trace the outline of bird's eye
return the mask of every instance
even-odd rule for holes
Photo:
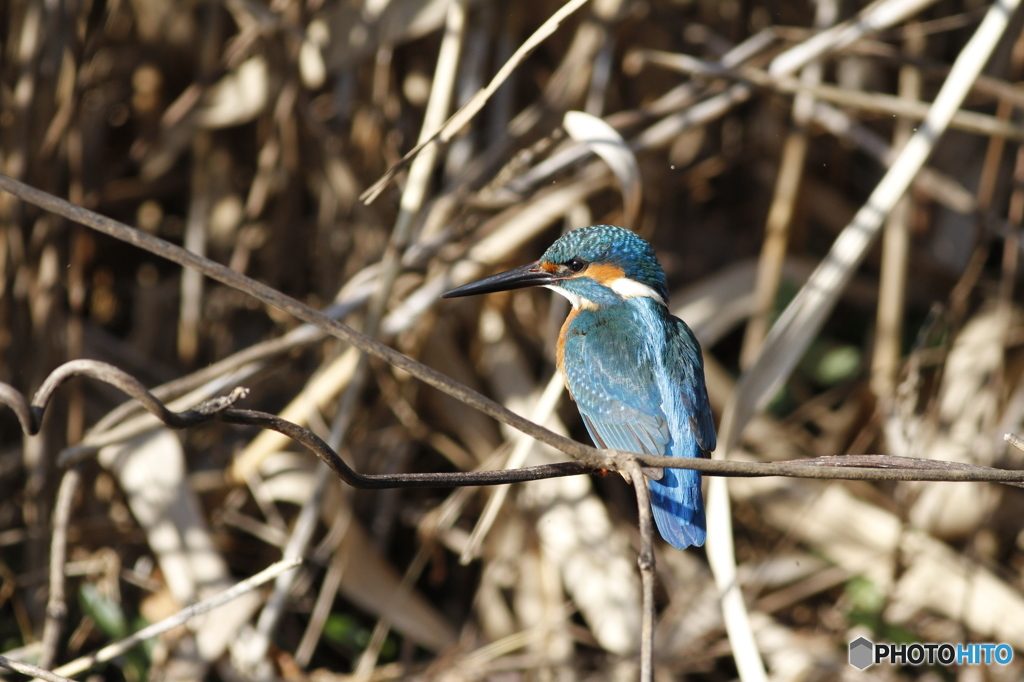
[[[573,258],[566,262],[565,265],[567,267],[573,272],[577,273],[583,270],[588,264],[584,261],[578,258]]]

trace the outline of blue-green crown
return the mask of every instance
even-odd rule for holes
[[[620,227],[608,225],[596,225],[568,232],[551,245],[540,260],[562,265],[575,257],[589,263],[613,265],[622,269],[625,276],[650,287],[668,302],[667,280],[650,244],[632,232]]]

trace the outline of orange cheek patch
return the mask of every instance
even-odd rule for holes
[[[558,270],[557,266],[553,263],[546,261],[541,261],[539,264],[540,269],[547,272],[554,272]]]
[[[592,264],[582,273],[603,285],[609,286],[610,284],[624,276],[624,270],[614,265],[606,264]]]

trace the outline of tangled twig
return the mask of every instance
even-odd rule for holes
[[[678,458],[597,449],[566,439],[573,446],[567,454],[583,453],[587,459],[524,468],[502,470],[362,475],[349,467],[335,450],[310,430],[272,414],[232,407],[249,392],[240,386],[226,396],[210,399],[189,410],[174,412],[147,390],[137,378],[109,364],[92,360],[74,360],[59,366],[46,379],[31,401],[10,385],[0,383],[0,402],[15,411],[26,435],[38,433],[46,407],[57,388],[73,376],[86,376],[112,385],[136,400],[168,427],[180,429],[213,420],[274,430],[304,445],[329,466],[336,475],[352,487],[364,489],[479,486],[513,483],[612,470],[624,471],[634,459],[646,466],[693,469],[712,476],[753,477],[777,476],[816,479],[915,481],[986,481],[1024,487],[1024,471],[1001,469],[954,462],[882,455],[848,455],[776,462],[755,462]],[[544,431],[541,427],[520,417],[524,422]],[[1012,444],[1016,437],[1007,436]]]

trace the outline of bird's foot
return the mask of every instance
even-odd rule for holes
[[[642,471],[647,478],[657,481],[660,481],[664,476],[664,469],[659,467],[643,467]]]

